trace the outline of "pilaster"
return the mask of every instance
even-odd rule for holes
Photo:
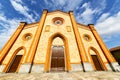
[[[88,25],[92,32],[98,43],[106,57],[109,61],[110,62],[116,62],[116,61],[110,52],[107,48],[103,41],[102,41],[101,37],[100,37],[95,29],[93,24],[89,24],[91,25]]]
[[[31,46],[30,44],[30,48],[28,52],[26,61],[24,62],[28,64],[28,62],[30,66],[33,62],[34,56],[35,56],[35,52],[36,52],[39,41],[42,31],[46,17],[48,11],[46,10],[44,10],[42,16],[41,15],[41,20],[39,21],[39,25],[33,40]]]
[[[19,26],[12,36],[5,45],[2,49],[0,55],[0,64],[1,64],[7,54],[14,43],[19,35],[23,29],[26,23],[25,22],[21,22]]]
[[[79,34],[78,28],[76,22],[72,11],[70,11],[70,16],[73,28],[75,35],[76,40],[79,51],[81,57],[83,62],[88,62],[88,58],[87,58],[86,54],[82,40]]]
[[[109,65],[105,66],[109,69],[107,70],[110,70],[109,66],[110,65],[112,69],[112,70],[116,71],[120,71],[120,66],[119,68],[118,64],[110,52],[107,48],[103,41],[102,41],[101,37],[100,37],[95,29],[93,24],[90,24],[88,25],[91,30],[99,45],[105,56],[108,61],[108,63]]]
[[[84,64],[86,62],[89,63],[88,57],[87,56],[82,40],[81,36],[79,34],[78,28],[72,11],[71,11],[69,13],[70,14],[71,22],[73,27],[73,30],[75,35],[75,38],[76,38],[76,43],[77,43],[78,49],[79,50],[79,53],[82,60],[82,62],[85,71],[87,71],[85,68],[86,68],[85,66],[87,66]],[[91,64],[91,63],[90,63]],[[91,66],[91,65],[90,66]]]

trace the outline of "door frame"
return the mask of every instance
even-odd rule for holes
[[[20,50],[24,50],[24,52],[22,56],[21,60],[16,71],[17,72],[18,72],[21,64],[26,53],[26,49],[23,45],[22,47],[20,47],[14,51],[14,52],[10,58],[9,59],[9,60],[4,69],[3,72],[5,72],[5,73],[9,71],[10,67],[12,64],[10,64],[14,62],[12,62],[13,60],[13,58],[14,60],[17,54]],[[9,54],[9,53],[8,52],[8,54]]]
[[[15,60],[15,59],[18,55],[15,55],[13,59],[12,59],[7,71],[8,74],[9,72],[9,71],[11,68]],[[20,61],[15,72],[19,69],[18,68],[20,65],[23,55],[19,55],[21,56],[22,56]]]
[[[65,57],[65,63],[66,61],[65,66],[65,71],[70,71],[71,70],[70,61],[69,51],[68,40],[64,35],[58,32],[59,33],[56,33],[50,36],[48,40],[47,48],[46,59],[44,69],[45,72],[49,72],[50,70],[50,66],[51,68],[50,64],[51,60],[50,62],[51,58],[50,60],[51,52],[51,48],[53,40],[57,37],[59,37],[63,40],[64,44],[64,49],[65,53],[64,51]]]
[[[107,71],[107,69],[105,65],[103,59],[102,61],[102,57],[101,57],[99,52],[93,47],[89,47],[88,50],[89,55],[90,59],[90,60],[95,71],[97,71],[95,65],[94,67],[94,63],[90,53],[90,50],[93,50],[96,54],[98,58],[100,64],[103,70],[103,71]]]
[[[104,69],[99,58],[97,54],[93,54],[91,55],[92,63],[93,64],[96,71],[104,71]],[[93,60],[92,56],[96,55],[94,56],[96,56],[101,68],[103,68],[101,70],[97,70],[96,66],[94,65],[96,65]]]
[[[65,47],[61,45],[52,45],[51,48],[50,61],[50,65],[49,63],[50,67],[50,72],[51,70],[51,64],[52,60],[51,62],[52,58],[52,47],[56,46],[59,47],[57,46],[62,46],[64,49],[64,63],[65,67],[64,65],[66,71],[66,58],[65,51]]]

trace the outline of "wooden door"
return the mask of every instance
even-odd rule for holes
[[[97,71],[102,71],[103,69],[101,63],[100,65],[100,61],[98,57],[96,56],[98,55],[91,55],[92,57],[93,62],[95,67]]]
[[[62,46],[53,46],[52,49],[51,62],[51,71],[64,71],[65,70],[65,66],[64,53],[64,47]]]
[[[10,65],[9,72],[8,70],[9,73],[16,72],[17,69],[20,63],[22,56],[23,55],[16,55],[14,59],[12,61]]]

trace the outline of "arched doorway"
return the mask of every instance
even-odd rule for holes
[[[65,57],[64,51],[65,53],[64,49],[65,51],[64,47],[64,43],[60,37],[56,37],[53,41],[52,43],[51,50],[51,66],[50,71],[65,71],[65,58],[64,55]]]
[[[68,41],[67,37],[66,37],[62,34],[58,32],[58,33],[53,34],[48,40],[48,45],[47,49],[46,60],[45,64],[44,71],[47,72],[51,71],[51,65],[52,51],[52,46],[63,46],[64,50],[64,59],[65,67],[65,71],[67,71],[71,70],[70,61],[69,50]],[[60,45],[56,44],[58,45],[54,44],[54,40],[57,39],[58,38],[60,39],[55,41],[56,43],[60,43],[61,40],[63,44],[64,45]],[[60,40],[60,41],[59,42],[59,40]]]
[[[20,48],[18,49],[17,49],[13,55],[13,57],[12,57],[7,71],[8,73],[12,73],[16,72],[19,66],[24,53],[24,49]]]
[[[102,71],[103,69],[99,59],[97,55],[91,55],[93,62],[94,65],[97,71]]]
[[[100,57],[97,52],[96,49],[92,48],[90,49],[90,53],[92,60],[94,66],[96,71],[103,71],[104,69],[103,70],[102,60],[101,62]]]

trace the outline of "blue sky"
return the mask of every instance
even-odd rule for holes
[[[67,12],[71,10],[75,11],[74,12],[74,15],[76,19],[77,22],[87,25],[90,24],[94,24],[96,29],[103,39],[106,44],[108,48],[117,47],[115,46],[120,46],[120,0],[0,0],[0,49],[3,47],[15,30],[19,24],[19,22],[23,22],[24,21],[28,23],[36,22],[40,19],[43,9],[48,9],[48,11],[61,10]]]

